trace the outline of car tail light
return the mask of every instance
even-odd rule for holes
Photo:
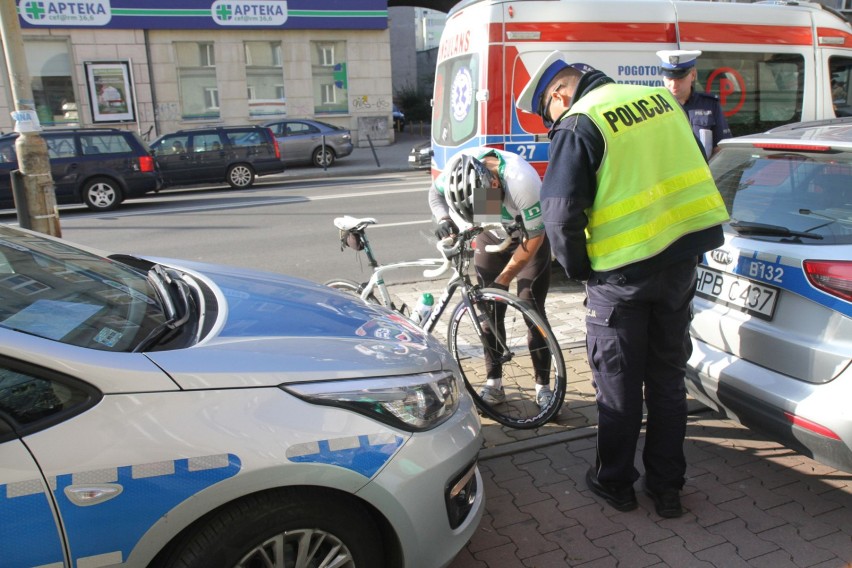
[[[278,160],[279,159],[281,158],[280,149],[277,139],[272,131],[272,130],[267,128],[267,129],[272,140],[275,156]]]
[[[139,171],[144,172],[155,172],[155,162],[153,157],[149,156],[140,156],[139,159]]]
[[[838,261],[804,260],[803,265],[806,276],[812,285],[825,292],[838,297],[846,301],[852,302],[852,261]]]
[[[835,432],[828,428],[819,424],[788,412],[784,412],[785,418],[792,424],[819,435],[835,440],[840,440],[840,437]]]
[[[754,147],[767,150],[797,151],[812,152],[827,152],[831,150],[831,146],[825,145],[819,145],[795,143],[796,144],[786,143],[764,143],[758,142],[753,144]]]

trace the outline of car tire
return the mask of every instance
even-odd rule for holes
[[[212,566],[243,568],[258,566],[295,566],[294,561],[301,552],[304,563],[297,566],[314,566],[334,551],[338,561],[332,565],[348,568],[381,568],[385,565],[383,548],[379,528],[365,506],[350,496],[325,489],[283,488],[249,496],[219,510],[206,518],[204,523],[175,548],[171,557],[161,564],[170,568],[208,568]]]
[[[123,200],[123,196],[122,191],[118,183],[113,179],[105,177],[97,177],[89,180],[84,184],[81,194],[83,202],[90,210],[100,212],[115,210]]]
[[[315,149],[312,155],[312,163],[317,167],[330,167],[334,162],[336,157],[334,151],[330,147],[326,146],[325,149],[325,161],[323,158],[323,148],[319,147]]]
[[[252,167],[247,164],[241,163],[230,166],[227,173],[227,181],[232,188],[237,189],[244,189],[249,187],[254,183],[255,177],[255,173]]]

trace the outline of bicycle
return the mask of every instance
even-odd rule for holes
[[[463,230],[455,239],[445,239],[437,244],[443,258],[420,259],[384,265],[378,263],[366,233],[367,227],[376,223],[376,219],[345,216],[334,219],[335,226],[339,229],[342,247],[364,252],[372,270],[369,281],[361,283],[346,279],[334,279],[324,282],[327,286],[360,296],[363,301],[388,307],[408,317],[407,305],[393,301],[385,282],[385,274],[405,268],[422,267],[426,278],[437,278],[450,269],[452,273],[425,321],[415,323],[431,334],[456,292],[461,290],[461,300],[452,310],[447,333],[448,348],[459,365],[467,389],[481,413],[503,425],[518,429],[532,429],[542,426],[559,413],[567,390],[567,377],[562,351],[549,324],[532,306],[515,295],[497,288],[484,288],[472,282],[468,272],[474,238],[483,231],[503,227],[499,224],[474,226]],[[502,371],[502,380],[506,401],[493,406],[483,401],[479,394],[486,381],[486,363],[488,359]],[[534,360],[542,369],[546,364],[550,368],[553,396],[548,406],[540,409],[536,403]],[[512,237],[508,236],[503,243],[487,250],[509,246]],[[530,350],[530,342],[541,347]]]

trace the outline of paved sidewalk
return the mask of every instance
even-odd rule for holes
[[[839,472],[772,442],[694,404],[687,432],[688,479],[683,492],[683,505],[690,511],[678,520],[658,517],[649,498],[641,490],[641,479],[636,485],[640,508],[623,514],[608,506],[586,489],[584,476],[595,455],[596,411],[589,367],[585,359],[583,289],[556,275],[546,306],[549,319],[560,340],[569,373],[569,392],[558,419],[534,431],[513,430],[483,419],[480,465],[485,485],[486,512],[472,540],[448,568],[665,567],[675,568],[800,567],[852,567],[852,473]],[[428,137],[405,132],[390,146],[375,148],[380,167],[369,148],[361,148],[318,175],[347,176],[410,170],[406,158],[412,146]],[[412,306],[422,292],[440,292],[443,280],[391,285],[391,292]],[[289,177],[317,177],[317,168],[293,169],[282,175]],[[641,457],[637,454],[636,465],[641,469]]]

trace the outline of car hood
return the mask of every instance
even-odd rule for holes
[[[310,380],[326,380],[411,374],[451,367],[449,354],[437,341],[398,313],[365,303],[355,297],[309,281],[280,275],[221,266],[163,259],[148,259],[188,273],[208,285],[217,298],[219,309],[213,329],[194,347],[179,350],[151,352],[146,355],[185,389],[251,387]]]

